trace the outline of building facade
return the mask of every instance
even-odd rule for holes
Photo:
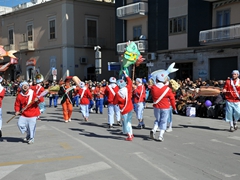
[[[114,20],[115,16],[115,11],[114,4],[110,1],[78,0],[55,0],[39,4],[26,8],[22,9],[0,16],[1,22],[1,43],[6,50],[17,50],[18,52],[14,54],[18,59],[18,64],[9,66],[2,74],[5,78],[13,80],[19,73],[25,80],[33,79],[37,73],[42,74],[46,80],[60,79],[70,75],[75,75],[82,79],[96,79],[95,66],[95,52],[94,47],[97,46],[101,47],[101,62],[100,64],[102,73],[98,75],[99,79],[107,78],[114,73],[108,71],[108,61],[113,61],[116,59],[114,34],[115,30]],[[4,61],[9,61],[6,56]],[[56,75],[55,78],[52,74]]]
[[[200,78],[204,80],[210,79],[214,80],[225,79],[230,76],[233,69],[239,69],[240,64],[239,49],[239,17],[240,0],[160,0],[143,1],[135,0],[116,1],[116,5],[117,11],[121,8],[123,12],[127,12],[124,18],[120,17],[117,12],[116,26],[116,41],[119,45],[130,40],[134,40],[133,36],[135,27],[141,27],[141,34],[146,36],[147,48],[142,52],[146,59],[145,67],[149,65],[149,61],[152,66],[148,67],[148,74],[159,69],[166,69],[173,61],[177,64],[174,66],[180,70],[170,76],[176,79],[184,79],[188,77],[194,80]],[[128,7],[132,7],[132,14],[129,14]],[[117,50],[120,55],[123,52],[118,49]]]

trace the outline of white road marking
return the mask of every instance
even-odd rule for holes
[[[172,153],[182,157],[186,159],[191,159],[188,157],[183,155],[168,149],[169,148],[163,148],[166,150]]]
[[[194,145],[196,143],[194,142],[190,142],[186,143],[183,143],[183,145]]]
[[[230,136],[232,137],[228,137],[228,138],[236,140],[239,140],[240,142],[240,137],[238,136]]]
[[[21,166],[23,165],[13,165],[11,166],[4,166],[0,167],[0,179],[4,178],[6,176],[11,173],[11,172],[15,170]]]
[[[215,139],[211,139],[212,142],[216,142],[227,145],[232,146],[236,146],[236,145],[228,143],[223,142]]]
[[[237,176],[237,174],[226,174],[222,172],[216,171],[218,170],[213,169],[215,172],[227,178],[229,178]]]
[[[124,174],[131,179],[136,180],[138,180],[138,178],[137,178],[129,172],[113,161],[104,155],[97,151],[97,150],[86,143],[75,137],[74,137],[63,131],[62,131],[59,129],[55,127],[51,126],[54,129],[60,132],[73,139],[79,142],[87,148],[93,152],[107,161],[118,169]]]
[[[133,153],[135,154],[140,158],[146,162],[150,165],[164,174],[174,180],[178,180],[179,179],[175,177],[169,173],[158,166],[159,165],[154,164],[147,159],[146,155],[145,155],[141,152],[137,152]]]
[[[95,172],[103,170],[110,169],[111,167],[107,164],[104,162],[98,162],[96,163],[90,164],[76,167],[68,169],[66,169],[58,171],[47,173],[45,174],[46,180],[65,180],[78,177],[80,176],[89,174]]]

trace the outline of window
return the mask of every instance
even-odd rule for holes
[[[221,10],[223,11],[218,11],[217,14],[217,27],[227,26],[230,25],[230,10]]]
[[[99,38],[98,37],[98,19],[97,17],[93,17],[87,16],[89,17],[86,17],[85,21],[86,25],[86,29],[85,31],[86,35],[84,39],[85,42],[83,42],[87,45],[92,45],[90,46],[96,45],[100,45],[101,43]]]
[[[9,44],[14,44],[13,33],[14,35],[13,29],[9,29]]]
[[[133,40],[139,40],[139,38],[142,34],[142,26],[136,26],[134,27],[133,28]]]
[[[97,20],[89,19],[87,21],[87,37],[90,38],[97,38]]]
[[[169,22],[169,33],[172,34],[181,33],[185,33],[187,28],[186,25],[187,27],[187,23],[186,16],[181,16],[183,17],[178,17],[170,19]]]
[[[27,41],[33,41],[33,25],[28,25],[27,28]]]
[[[49,22],[49,38],[51,39],[55,39],[56,37],[56,23],[55,19],[50,19]]]

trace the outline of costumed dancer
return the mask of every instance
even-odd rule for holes
[[[167,81],[166,85],[168,85],[171,89],[175,97],[176,92],[179,88],[180,86],[175,80],[171,79],[172,80]],[[172,118],[172,106],[170,106],[169,117],[167,123],[167,127],[166,132],[172,132],[172,123],[173,125]]]
[[[114,105],[113,102],[114,98],[116,94],[119,90],[119,88],[116,83],[116,78],[111,76],[109,80],[110,84],[106,86],[105,92],[104,92],[107,98],[108,104],[108,122],[110,130],[112,127],[113,129],[114,119],[114,114],[116,115],[117,123],[120,127],[121,125],[121,119],[120,110],[118,105]]]
[[[100,112],[100,114],[103,114],[103,106],[104,96],[104,92],[105,88],[101,86],[103,85],[100,83],[98,83],[96,88],[94,89],[95,101],[96,105],[96,109],[95,110],[97,114],[98,112],[98,108]]]
[[[2,84],[3,79],[0,75],[0,139],[2,136],[2,101],[4,97],[6,90],[2,85],[1,82]]]
[[[31,88],[37,95],[38,96],[44,91],[44,87],[42,87],[41,83],[43,82],[44,78],[42,74],[37,74],[35,78],[36,78],[36,84],[31,86]],[[45,110],[45,104],[44,99],[42,102],[37,105],[39,105],[40,113],[41,115]],[[41,116],[38,116],[38,120],[41,120],[40,117]]]
[[[86,84],[85,83],[81,81],[79,85],[80,87],[78,93],[78,94],[80,98],[80,106],[83,117],[85,121],[88,121],[89,115],[89,103],[90,103],[89,99],[92,99],[92,95],[88,87],[84,85]]]
[[[132,120],[132,112],[133,108],[132,99],[132,82],[131,80],[128,76],[125,71],[122,71],[126,78],[127,83],[122,79],[118,80],[117,83],[117,84],[119,87],[120,88],[118,92],[115,96],[113,102],[114,105],[119,105],[120,111],[122,115],[123,123],[122,128],[123,126],[123,134],[127,134],[129,136],[125,139],[128,141],[132,141],[133,137],[132,126],[131,122]]]
[[[71,117],[73,109],[72,101],[71,101],[72,99],[74,90],[72,86],[71,88],[70,82],[72,78],[73,77],[67,77],[65,80],[65,84],[63,84],[60,88],[59,93],[58,91],[58,95],[62,98],[61,103],[63,110],[63,118],[65,122],[65,123],[70,122],[71,122]]]
[[[160,130],[159,138],[157,140],[162,142],[164,140],[163,136],[165,131],[167,128],[167,122],[169,115],[170,107],[170,103],[175,112],[177,112],[175,104],[175,99],[174,95],[169,87],[165,85],[168,79],[168,74],[172,72],[174,72],[178,69],[173,68],[174,64],[171,64],[169,68],[166,70],[162,71],[162,70],[156,75],[154,81],[155,79],[156,84],[151,87],[151,92],[153,100],[154,114],[155,118],[156,118],[153,129],[150,132],[150,138],[155,139],[155,134],[157,130],[158,127]]]
[[[225,94],[226,102],[226,111],[225,120],[230,123],[230,132],[233,132],[238,129],[237,122],[240,118],[240,94],[239,96],[240,90],[240,81],[238,77],[239,77],[239,71],[237,70],[233,70],[232,73],[232,77],[231,79],[227,79],[223,89],[223,93]]]
[[[26,138],[24,138],[24,142],[26,142],[29,144],[33,144],[34,142],[35,135],[36,123],[37,118],[40,114],[40,112],[38,104],[44,101],[43,97],[38,98],[37,94],[31,89],[29,88],[29,84],[25,81],[23,81],[20,85],[21,91],[17,96],[16,98],[14,107],[15,111],[15,115],[19,115],[21,111],[21,115],[19,118],[18,123],[18,127],[22,134],[27,133]],[[21,110],[26,107],[27,107],[22,113]]]
[[[74,85],[74,91],[73,98],[72,103],[73,101],[73,106],[75,106],[75,103],[77,108],[79,105],[79,86],[78,85]]]
[[[138,118],[138,128],[141,129],[145,127],[145,125],[143,119],[144,104],[146,96],[146,92],[145,87],[142,83],[142,79],[138,78],[136,80],[136,89],[134,89],[133,94],[133,101],[135,105],[134,104],[137,120]]]
[[[49,107],[53,106],[52,105],[52,100],[53,102],[55,108],[57,107],[58,95],[58,91],[60,90],[60,86],[55,82],[53,82],[51,87],[49,89]]]

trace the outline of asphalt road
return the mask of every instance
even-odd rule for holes
[[[21,134],[17,126],[17,117],[7,124],[6,121],[13,116],[13,105],[16,97],[5,97],[3,101],[2,113],[3,119],[3,136],[0,140],[0,179],[5,180],[65,180],[69,179],[74,180],[113,180],[153,180],[157,179],[166,180],[240,180],[240,130],[233,132],[229,132],[229,124],[221,120],[193,117],[188,117],[177,115],[173,115],[173,131],[164,135],[164,142],[160,142],[149,139],[149,133],[154,122],[153,109],[149,108],[145,109],[144,116],[146,128],[141,130],[135,128],[137,124],[136,118],[134,113],[133,120],[133,132],[135,137],[132,142],[125,141],[125,136],[121,134],[121,128],[117,126],[110,130],[107,127],[107,108],[104,108],[104,114],[90,114],[89,122],[84,122],[81,113],[79,113],[79,108],[75,107],[71,123],[64,123],[62,116],[62,111],[60,105],[56,108],[47,108],[46,112],[42,115],[42,121],[37,122],[36,134],[34,144],[29,145],[23,142],[22,138],[26,136]]]

